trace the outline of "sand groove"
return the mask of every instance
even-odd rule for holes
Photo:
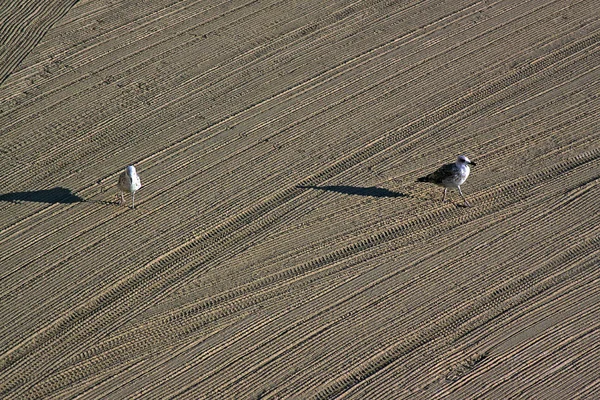
[[[38,2],[31,1],[25,2],[4,4],[0,10],[0,41],[2,45],[2,51],[0,55],[0,85],[4,82],[11,73],[37,44],[51,27],[67,13],[78,0],[57,0]]]
[[[0,162],[4,170],[0,211],[0,394],[9,398],[551,398],[594,398],[600,387],[592,365],[597,358],[598,264],[600,260],[598,109],[600,14],[592,0],[391,1],[174,1],[158,0],[149,2],[28,2],[20,10],[7,3],[1,17],[0,36],[6,39],[0,89]],[[440,188],[414,183],[415,179],[461,152],[478,162],[463,189],[474,208],[440,203]],[[133,211],[113,204],[115,178],[128,163],[136,163],[144,184]]]

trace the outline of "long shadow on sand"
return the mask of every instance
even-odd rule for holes
[[[338,186],[305,186],[299,185],[298,188],[308,189],[312,189],[328,191],[351,195],[367,196],[374,197],[408,197],[407,195],[399,192],[395,192],[384,188],[372,187],[359,187],[342,185]]]
[[[49,203],[54,204],[58,203],[65,204],[69,204],[81,202],[84,202],[84,199],[72,193],[73,192],[69,189],[61,187],[56,187],[51,189],[34,191],[18,192],[8,193],[0,195],[0,201],[11,202],[30,202]]]

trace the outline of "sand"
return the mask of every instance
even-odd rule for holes
[[[600,9],[592,0],[576,1],[237,1],[30,1],[19,11],[4,5],[0,13],[5,24],[0,104],[0,397],[15,399],[179,398],[184,399],[320,399],[344,397],[350,399],[589,399],[600,396],[599,363],[600,259]],[[477,163],[462,189],[473,208],[464,208],[457,192],[450,193],[451,203],[441,203],[442,188],[414,181],[462,153]],[[136,194],[136,210],[117,206],[117,176],[133,162],[144,184]]]

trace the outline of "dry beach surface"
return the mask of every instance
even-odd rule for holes
[[[20,10],[2,2],[0,119],[0,397],[19,399],[177,398],[412,399],[589,399],[600,396],[600,266],[600,10],[595,0],[315,1],[271,0],[27,1]],[[442,189],[413,181],[463,153],[478,163],[462,188],[473,208],[459,207],[461,198],[453,191],[450,203],[441,203]],[[116,205],[116,177],[132,162],[143,179],[134,210]]]

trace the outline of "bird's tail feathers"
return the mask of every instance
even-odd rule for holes
[[[430,181],[429,176],[428,174],[427,176],[421,177],[416,180],[418,182],[428,182]]]

